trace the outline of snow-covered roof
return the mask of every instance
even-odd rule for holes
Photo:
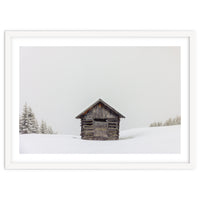
[[[101,99],[98,100],[93,104],[85,110],[79,114],[76,118],[80,118],[85,115],[94,107],[98,104],[101,103],[102,104],[113,112],[121,118],[125,118],[125,117],[109,105]]]

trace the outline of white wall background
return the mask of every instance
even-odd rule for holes
[[[162,1],[158,0],[142,0],[138,1],[128,0],[104,0],[100,1],[88,0],[83,1],[79,0],[70,1],[64,0],[60,0],[54,1],[48,0],[17,0],[2,0],[0,3],[0,38],[1,85],[0,89],[3,97],[3,64],[4,55],[3,49],[4,39],[3,41],[4,30],[40,30],[97,29],[122,29],[145,30],[186,30],[191,29],[197,31],[197,37],[199,36],[200,28],[199,18],[200,17],[198,1],[192,0],[181,1],[175,0]],[[200,170],[198,160],[195,170],[148,170],[126,171],[88,171],[42,170],[15,170],[9,171],[4,169],[3,162],[4,158],[3,113],[3,98],[1,98],[1,131],[0,166],[0,199],[6,200],[17,199],[24,200],[57,199],[61,200],[72,199],[127,199],[144,200],[148,199],[159,200],[179,199],[186,200],[190,199],[195,200],[200,200],[200,195],[199,189],[200,181]],[[200,91],[197,94],[197,101],[200,101]],[[200,130],[198,124],[196,133]],[[197,141],[197,146],[200,145],[200,141]],[[197,157],[200,150],[197,148]],[[198,89],[200,85],[200,81],[198,81]],[[199,105],[196,112],[199,113]],[[197,40],[197,47],[199,44],[199,40]],[[199,79],[199,69],[197,75]],[[200,118],[198,113],[197,120]]]

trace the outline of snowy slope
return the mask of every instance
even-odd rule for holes
[[[32,134],[28,134],[20,135],[20,153],[52,154],[73,153],[89,153],[93,154],[98,153],[180,153],[180,126],[170,126],[166,127],[141,128],[128,130],[120,132],[120,140],[108,141],[82,140],[79,136],[71,135],[54,135]]]

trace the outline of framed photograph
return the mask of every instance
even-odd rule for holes
[[[195,83],[194,50],[195,40],[193,31],[5,31],[5,169],[12,169],[191,169],[194,165],[195,103]]]

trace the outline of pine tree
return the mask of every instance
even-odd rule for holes
[[[181,118],[182,117],[178,116],[175,118],[170,118],[163,123],[161,122],[154,122],[150,124],[150,127],[165,126],[180,125],[181,123]]]
[[[50,125],[48,128],[48,134],[54,134],[53,130]]]
[[[34,133],[40,133],[39,126],[37,120],[35,118],[35,128],[36,132]]]
[[[29,133],[29,125],[28,110],[27,103],[25,103],[23,110],[23,112],[20,119],[20,130],[22,134],[26,134]]]
[[[19,133],[21,133],[22,135],[23,131],[23,124],[22,126],[23,122],[21,114],[19,117]]]
[[[33,112],[32,113],[32,109],[29,107],[28,108],[29,125],[29,132],[32,133],[38,133],[39,131],[39,129],[37,121]]]
[[[46,122],[42,120],[40,128],[40,133],[43,134],[47,134],[48,132]]]
[[[39,128],[38,123],[33,112],[32,113],[32,109],[26,104],[28,103],[25,103],[22,114],[20,115],[19,120],[19,131],[21,134],[32,133],[39,133]]]
[[[176,118],[176,124],[181,124],[181,118],[182,117],[178,116]]]
[[[36,118],[35,115],[32,110],[30,106],[27,106],[27,103],[25,103],[22,114],[19,117],[19,133],[22,134],[33,133],[50,134],[56,134],[50,126],[49,125],[47,129],[47,127],[46,122],[42,120],[40,128],[39,126]]]

